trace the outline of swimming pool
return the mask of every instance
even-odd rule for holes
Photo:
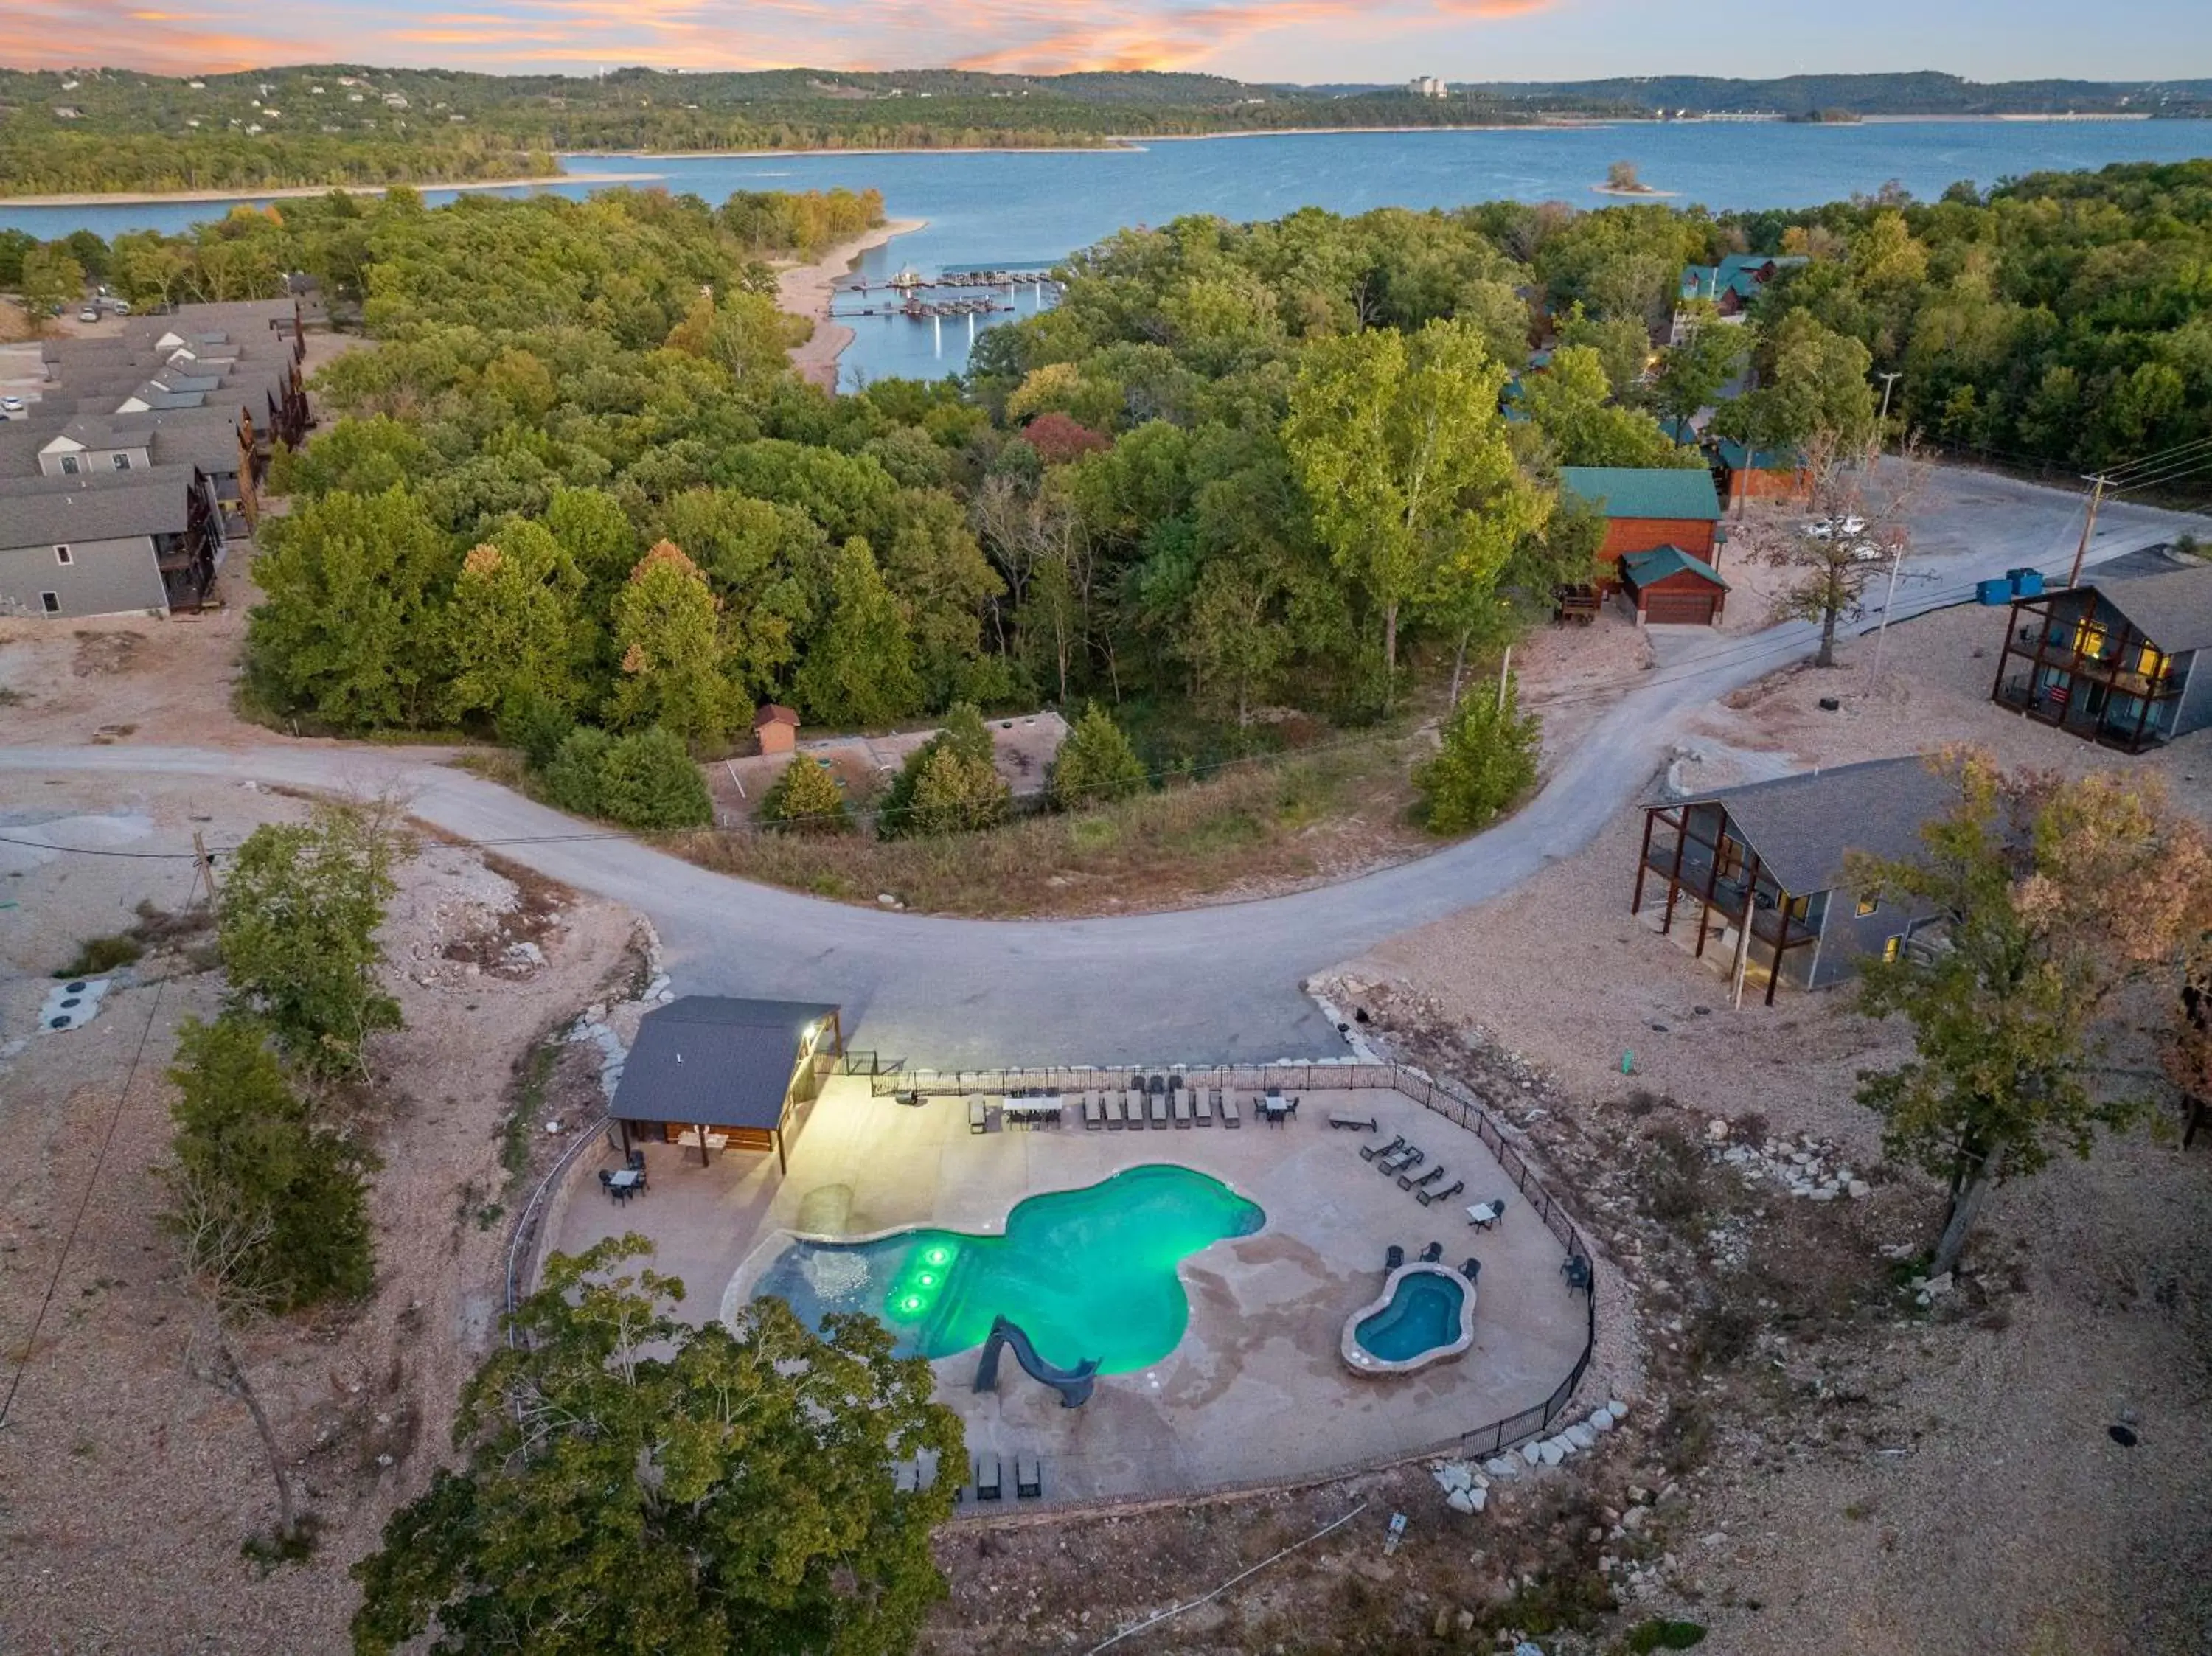
[[[1176,1271],[1181,1261],[1219,1240],[1257,1233],[1267,1221],[1263,1210],[1214,1178],[1175,1165],[1130,1168],[1093,1186],[1025,1198],[1011,1210],[1002,1235],[919,1228],[859,1244],[797,1241],[766,1271],[753,1293],[783,1297],[812,1326],[831,1313],[863,1311],[891,1329],[902,1352],[936,1358],[982,1345],[997,1315],[1020,1325],[1044,1360],[1067,1368],[1097,1357],[1101,1373],[1125,1373],[1146,1368],[1175,1350],[1188,1322],[1188,1302]]]
[[[1370,1375],[1401,1374],[1466,1351],[1473,1343],[1474,1286],[1448,1267],[1423,1262],[1403,1265],[1391,1271],[1380,1298],[1354,1313],[1345,1326],[1341,1349],[1346,1362],[1355,1372]]]

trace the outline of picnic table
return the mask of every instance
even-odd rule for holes
[[[624,1191],[637,1189],[644,1186],[647,1177],[642,1170],[632,1168],[626,1168],[611,1174],[609,1181],[610,1188]]]
[[[1011,1125],[1034,1125],[1043,1124],[1058,1125],[1064,1119],[1062,1095],[1054,1094],[1023,1098],[1008,1098],[1001,1107],[1003,1118]]]
[[[1279,1092],[1269,1092],[1256,1101],[1257,1107],[1271,1125],[1279,1125],[1285,1119],[1294,1117],[1298,1101],[1296,1097],[1286,1098]]]
[[[1485,1230],[1493,1228],[1502,1216],[1503,1204],[1494,1200],[1469,1205],[1466,1210],[1470,1224]]]

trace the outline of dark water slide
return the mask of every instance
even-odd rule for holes
[[[1041,1358],[1023,1329],[1000,1315],[995,1318],[983,1350],[973,1389],[979,1392],[996,1390],[999,1353],[1002,1346],[1011,1349],[1021,1368],[1034,1379],[1060,1392],[1062,1407],[1076,1408],[1091,1398],[1099,1360],[1089,1358],[1073,1369],[1059,1368]]]

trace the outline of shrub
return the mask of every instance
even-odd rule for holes
[[[525,690],[511,699],[500,713],[497,734],[502,743],[520,751],[531,769],[542,771],[550,765],[563,743],[577,726],[572,714],[542,695]]]
[[[1124,732],[1097,703],[1087,708],[1061,746],[1050,772],[1049,793],[1054,805],[1064,810],[1132,796],[1146,786],[1146,770]]]
[[[1466,697],[1444,724],[1440,752],[1415,770],[1413,780],[1421,796],[1424,826],[1436,834],[1462,834],[1483,827],[1532,785],[1535,777],[1540,723],[1534,716],[1522,716],[1517,711],[1517,682],[1508,677],[1503,699],[1480,690]]]
[[[132,963],[141,958],[144,949],[138,940],[126,934],[89,938],[80,944],[71,963],[52,974],[58,979],[73,979],[99,975]]]
[[[902,770],[885,793],[878,812],[878,834],[885,839],[946,831],[923,827],[915,814],[916,796],[922,774],[940,753],[950,750],[991,766],[995,749],[978,709],[971,704],[959,702],[948,710],[942,727],[908,756]]]
[[[911,814],[913,831],[924,836],[977,831],[998,826],[1006,819],[1011,805],[1011,791],[990,761],[949,745],[939,748],[923,767],[915,786]]]
[[[843,794],[830,771],[812,759],[801,755],[793,758],[763,798],[759,814],[762,821],[793,831],[814,834],[842,834],[852,831],[854,819]]]
[[[599,813],[624,826],[636,828],[668,829],[701,827],[713,821],[712,803],[703,778],[681,737],[659,725],[619,738],[608,749],[599,767]]]
[[[600,814],[603,766],[614,742],[605,731],[585,725],[571,731],[562,741],[544,772],[544,786],[547,797],[557,808],[580,815],[594,816]]]

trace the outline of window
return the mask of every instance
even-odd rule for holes
[[[66,475],[77,475],[81,470],[80,458],[75,454],[64,455],[61,460],[62,472]]]
[[[44,613],[50,615],[58,615],[61,611],[61,605],[58,593],[52,591],[45,591],[40,594],[41,607]]]
[[[129,453],[123,452],[116,452],[110,457],[113,469],[119,471],[131,470],[131,463]]]
[[[1855,913],[1857,917],[1863,918],[1874,915],[1880,911],[1880,902],[1877,895],[1863,895],[1857,899]]]
[[[1887,938],[1884,945],[1882,957],[1885,962],[1895,962],[1899,957],[1905,939],[1901,934]]]
[[[64,545],[57,545],[54,549],[57,562],[60,566],[67,567],[73,564],[73,555],[70,547]]]

